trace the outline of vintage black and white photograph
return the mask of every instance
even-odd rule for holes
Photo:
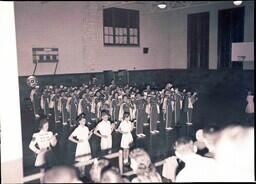
[[[1,126],[1,178],[3,183],[151,183],[215,182],[255,182],[254,111],[254,1],[10,1],[6,2],[0,1],[1,78],[0,120]]]

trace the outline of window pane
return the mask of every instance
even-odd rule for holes
[[[134,37],[134,44],[138,44],[138,38],[136,37]]]
[[[109,36],[109,43],[113,44],[113,36]]]
[[[133,35],[133,30],[134,29],[130,28],[129,33],[131,35]]]
[[[118,39],[120,39],[120,44],[123,44],[123,36],[122,36]]]
[[[120,27],[124,28],[127,27],[128,21],[128,11],[126,9],[114,8],[113,7],[114,13],[114,17],[115,27]]]
[[[119,29],[117,28],[115,28],[115,35],[119,35]]]
[[[113,27],[108,27],[108,33],[111,35],[113,35]]]
[[[108,33],[108,27],[104,27],[104,35],[107,35]]]
[[[119,36],[116,36],[115,39],[115,43],[118,44],[119,44]]]
[[[107,8],[109,9],[104,9],[103,12],[103,25],[105,26],[109,26],[109,27],[113,26],[113,22],[112,18],[113,10],[112,8]]]
[[[133,29],[133,31],[134,35],[138,35],[137,32],[138,34],[138,29]]]
[[[130,10],[129,13],[129,23],[130,23],[129,27],[136,28],[140,27],[139,26],[139,11]]]
[[[124,40],[124,44],[127,44],[127,37],[125,35]]]
[[[105,36],[104,39],[104,43],[109,43],[108,40],[108,36]]]
[[[127,35],[127,28],[123,28],[124,35]]]

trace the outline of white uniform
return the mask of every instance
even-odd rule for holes
[[[111,149],[112,147],[112,134],[111,136],[112,131],[112,127],[110,121],[105,121],[107,122],[102,121],[98,123],[97,128],[99,131],[101,135],[106,136],[107,136],[106,138],[102,137],[101,140],[101,150]]]
[[[129,148],[129,145],[133,142],[133,138],[131,132],[133,128],[132,124],[129,120],[128,122],[126,121],[122,121],[119,126],[119,128],[122,132],[126,132],[122,134],[121,143],[121,148]]]
[[[32,139],[30,143],[29,147],[33,152],[37,154],[36,160],[35,162],[35,166],[43,166],[41,165],[45,164],[45,156],[46,152],[50,150],[51,149],[51,145],[54,146],[57,144],[52,141],[57,141],[53,139],[54,137],[52,132],[50,131],[45,132],[41,130],[40,132],[36,133],[33,134]],[[37,144],[39,148],[39,150],[35,145]]]
[[[252,95],[248,95],[247,97],[247,101],[248,103],[245,110],[246,113],[254,113],[254,96]]]
[[[76,152],[75,157],[76,155],[76,159],[75,160],[79,162],[83,162],[87,161],[91,159],[91,151],[89,141],[89,131],[88,127],[84,126],[79,126],[72,132],[71,136],[73,137],[77,137],[78,140],[82,140],[84,142],[81,142],[77,143]]]

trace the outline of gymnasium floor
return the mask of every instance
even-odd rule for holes
[[[164,129],[165,124],[162,120],[158,125],[159,134],[150,135],[149,130],[149,126],[144,126],[144,131],[147,137],[138,139],[135,135],[135,128],[133,132],[134,147],[143,147],[150,155],[153,162],[159,161],[169,156],[173,155],[172,145],[176,138],[183,135],[188,135],[194,137],[195,131],[207,124],[217,124],[220,128],[232,124],[241,124],[247,126],[254,126],[254,120],[248,121],[244,111],[246,104],[246,96],[216,95],[198,94],[199,100],[195,103],[192,120],[193,126],[184,125],[167,132]],[[26,110],[22,107],[21,113],[23,145],[23,158],[24,176],[38,172],[38,169],[34,168],[35,157],[28,147],[33,133],[37,131],[38,123],[34,118],[31,110]],[[67,140],[72,130],[68,126],[63,127],[62,125],[55,126],[52,116],[50,120],[50,130],[59,133],[58,138],[59,142],[56,147],[56,153],[59,162],[68,164],[71,163],[74,158],[76,145]],[[100,150],[100,139],[95,135],[93,135],[90,140],[91,149],[93,157],[103,156]],[[112,152],[116,152],[120,149],[121,134],[114,131],[113,136],[113,141]],[[59,149],[61,144],[64,145],[64,150]],[[182,119],[182,123],[185,123],[183,115]]]

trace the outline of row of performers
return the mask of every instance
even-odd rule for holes
[[[71,127],[75,126],[77,116],[82,113],[86,114],[87,122],[96,121],[100,119],[102,110],[108,111],[113,122],[121,122],[124,112],[129,112],[131,116],[131,120],[136,120],[136,134],[139,136],[144,136],[143,131],[143,126],[149,119],[151,133],[158,133],[157,128],[157,122],[160,122],[160,114],[162,114],[166,130],[171,130],[176,125],[180,123],[181,112],[185,113],[187,124],[192,124],[192,115],[193,105],[197,100],[197,93],[186,92],[185,90],[181,92],[176,88],[170,87],[160,91],[151,90],[148,88],[141,93],[135,93],[135,91],[127,90],[122,93],[116,89],[107,93],[107,90],[99,90],[94,93],[87,90],[79,90],[75,89],[71,91],[67,91],[61,87],[60,89],[54,90],[45,89],[41,94],[36,90],[30,95],[35,115],[38,116],[40,110],[43,110],[44,115],[49,116],[53,111],[55,123],[63,123],[63,125],[70,125]]]

